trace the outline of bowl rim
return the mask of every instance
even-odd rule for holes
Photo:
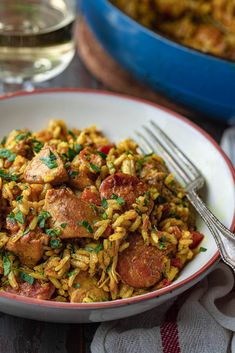
[[[133,304],[147,300],[156,298],[172,292],[177,289],[182,287],[201,275],[212,267],[220,257],[219,250],[214,255],[204,266],[187,278],[179,282],[155,291],[130,298],[122,299],[118,299],[113,301],[88,303],[66,303],[27,297],[3,291],[0,292],[0,298],[10,299],[11,301],[15,301],[22,304],[27,304],[58,309],[78,309],[85,310],[89,309],[112,308]],[[171,118],[180,120],[194,128],[208,140],[214,146],[225,161],[231,174],[235,188],[235,170],[231,162],[217,142],[206,132],[196,124],[183,116],[175,112],[170,109],[142,98],[139,98],[103,90],[76,88],[49,88],[47,89],[37,89],[33,91],[21,91],[13,93],[10,93],[4,96],[0,96],[0,103],[7,100],[22,97],[26,97],[34,95],[51,94],[68,94],[72,93],[83,94],[91,94],[123,99],[133,103],[142,103],[167,113],[169,114]],[[234,208],[234,214],[230,229],[232,232],[235,228],[235,206]]]
[[[231,59],[222,58],[212,54],[203,52],[194,48],[189,47],[171,39],[166,36],[165,36],[159,32],[156,32],[143,25],[139,22],[128,15],[109,1],[110,0],[99,0],[99,3],[102,4],[108,8],[110,8],[119,13],[119,15],[129,22],[135,24],[141,30],[152,37],[177,48],[187,53],[188,52],[193,55],[202,57],[204,59],[208,59],[225,64],[235,65],[235,61]]]

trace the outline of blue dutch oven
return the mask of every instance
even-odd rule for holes
[[[137,78],[141,81],[146,83],[156,90],[161,92],[172,99],[203,113],[210,117],[225,120],[233,119],[235,116],[235,62],[228,61],[204,54],[176,43],[160,35],[153,32],[131,19],[106,0],[81,0],[81,10],[94,34],[110,55]]]

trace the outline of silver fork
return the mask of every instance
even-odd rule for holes
[[[188,199],[197,211],[209,229],[215,240],[221,256],[224,262],[230,266],[235,273],[235,235],[220,222],[217,218],[207,207],[200,197],[198,196],[197,191],[203,186],[205,181],[203,176],[196,166],[189,159],[155,122],[151,121],[150,120],[151,128],[144,126],[145,133],[136,133],[140,140],[141,141],[140,146],[143,152],[161,152],[163,158],[167,160],[176,173],[176,176],[179,176],[184,185]],[[155,150],[157,146],[158,151]]]

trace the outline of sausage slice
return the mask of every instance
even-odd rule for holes
[[[131,243],[127,249],[120,253],[117,266],[117,270],[123,282],[135,288],[147,288],[153,286],[161,280],[164,266],[162,261],[163,259],[163,254],[160,250],[153,246],[144,244],[143,238],[139,235],[131,235],[129,239]]]
[[[105,179],[102,183],[100,187],[101,198],[105,198],[110,199],[113,194],[124,199],[126,208],[130,208],[132,204],[137,200],[135,199],[147,192],[148,188],[146,184],[137,177],[130,175],[122,173],[118,173],[111,175]],[[148,206],[152,209],[153,205],[151,201]]]

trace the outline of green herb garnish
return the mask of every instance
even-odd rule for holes
[[[59,226],[64,229],[67,225],[67,223],[63,223]]]
[[[76,272],[77,271],[72,271],[67,273],[67,277],[69,277],[73,276]]]
[[[35,280],[33,277],[23,272],[20,272],[20,277],[23,281],[27,282],[31,285],[33,285],[33,284]]]
[[[15,138],[16,141],[26,140],[30,135],[31,137],[31,132],[27,131],[29,132],[18,134]]]
[[[31,139],[31,141],[33,145],[32,147],[34,152],[39,153],[42,148],[44,145],[43,143],[35,139]]]
[[[69,172],[68,170],[68,175],[72,178],[73,178],[79,174],[79,172],[77,171],[70,170]]]
[[[20,203],[22,201],[23,195],[19,195],[16,197],[16,201]]]
[[[4,276],[6,276],[10,273],[11,269],[11,262],[8,256],[6,255],[4,255],[3,258],[3,262]]]
[[[61,230],[59,229],[46,229],[45,232],[46,234],[53,237],[53,236],[57,236],[61,234]]]
[[[76,288],[77,289],[81,287],[80,283],[75,283],[74,285],[73,283],[73,288]]]
[[[47,219],[51,217],[50,213],[46,211],[43,210],[43,212],[42,210],[38,216],[38,224],[40,228],[44,228],[45,227],[45,223]]]
[[[102,217],[104,220],[108,219],[108,215],[105,211],[102,216]]]
[[[60,239],[58,239],[52,238],[50,241],[50,245],[52,249],[56,249],[60,247],[61,243]]]
[[[90,233],[94,233],[94,231],[92,227],[91,228],[90,224],[85,220],[78,222],[78,225],[82,226],[87,229],[88,232]]]
[[[107,208],[108,207],[108,203],[106,198],[102,198],[101,203],[102,207]]]
[[[104,159],[108,158],[106,157],[108,156],[104,153],[100,151],[95,152],[99,155]]]
[[[58,167],[58,165],[56,161],[57,157],[55,155],[51,150],[48,157],[41,157],[40,159],[49,169],[53,169],[57,167]]]
[[[22,212],[20,211],[18,211],[15,216],[15,219],[19,222],[17,223],[24,224],[24,216]]]
[[[103,249],[103,245],[101,244],[97,245],[96,247],[88,246],[85,247],[85,250],[89,252],[93,252],[97,253],[101,250]]]
[[[163,236],[159,239],[159,249],[162,250],[166,249],[166,243],[165,243],[167,239],[165,238],[167,237]]]
[[[4,158],[7,159],[8,162],[14,162],[15,158],[16,158],[16,154],[9,150],[5,148],[1,148],[3,149],[0,149],[0,158]]]
[[[78,139],[77,138],[77,136],[70,130],[68,130],[68,134],[71,135],[74,140]]]
[[[15,221],[15,216],[13,212],[10,212],[7,217],[8,218],[12,221]]]
[[[8,180],[16,181],[18,180],[20,176],[19,175],[6,173],[5,172],[3,169],[0,169],[0,178],[2,178]]]
[[[23,236],[27,235],[30,231],[30,229],[28,228],[22,233],[22,237]]]
[[[115,194],[113,194],[111,195],[111,199],[117,200],[116,201],[117,203],[121,205],[125,204],[125,200],[121,197],[117,197],[119,196]]]
[[[206,252],[207,250],[208,249],[204,247],[200,247],[199,250],[199,252]]]
[[[100,172],[101,171],[100,167],[97,166],[92,163],[90,163],[90,165],[91,169],[95,171],[96,172]]]

